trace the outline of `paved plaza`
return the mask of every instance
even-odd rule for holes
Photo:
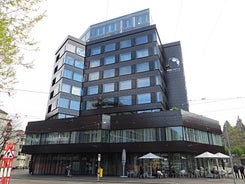
[[[148,179],[129,178],[113,177],[104,177],[99,179],[99,182],[96,176],[95,177],[89,176],[76,176],[68,177],[64,176],[42,175],[30,175],[28,174],[28,170],[15,170],[11,173],[11,177],[10,184],[63,184],[82,183],[86,184],[99,183],[103,184],[105,183],[116,184],[120,183],[139,184],[194,184],[213,184],[217,183],[222,184],[234,184],[234,182],[232,178],[231,177],[227,178],[216,179],[210,178],[164,178],[160,179],[156,178]],[[244,184],[245,180],[240,179],[236,179],[235,182],[237,184]]]

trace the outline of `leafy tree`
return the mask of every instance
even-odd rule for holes
[[[15,66],[19,65],[27,68],[31,68],[33,64],[24,62],[24,50],[37,50],[36,43],[33,39],[29,37],[30,32],[37,22],[43,19],[45,12],[40,12],[40,4],[41,0],[0,0],[0,89],[5,89],[10,90],[16,81],[16,77]]]

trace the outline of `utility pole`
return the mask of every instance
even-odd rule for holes
[[[225,131],[224,129],[225,133],[225,136],[228,149],[230,159],[231,165],[232,174],[233,176],[233,180],[234,184],[236,184],[235,175],[233,167],[233,163],[232,158],[230,147],[229,137],[226,123],[224,126]]]

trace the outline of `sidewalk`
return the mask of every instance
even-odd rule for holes
[[[162,183],[165,184],[213,184],[217,183],[222,184],[234,184],[233,179],[231,178],[211,179],[213,178],[166,178],[160,179],[156,178],[148,179],[129,178],[115,177],[104,177],[99,179],[95,176],[96,177],[88,176],[77,176],[67,177],[63,176],[43,175],[29,175],[27,170],[14,170],[11,174],[11,178],[10,183],[13,184],[24,184],[28,183],[35,184],[62,184],[79,183],[90,184],[95,183],[99,183],[103,184],[106,183],[115,184],[122,183],[143,184],[158,184]],[[244,184],[245,180],[240,179],[236,179],[238,180],[235,180],[236,184]]]

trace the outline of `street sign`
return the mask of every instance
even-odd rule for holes
[[[12,151],[13,150],[8,149],[4,154],[2,158],[4,160],[13,160],[14,159],[14,155]]]

